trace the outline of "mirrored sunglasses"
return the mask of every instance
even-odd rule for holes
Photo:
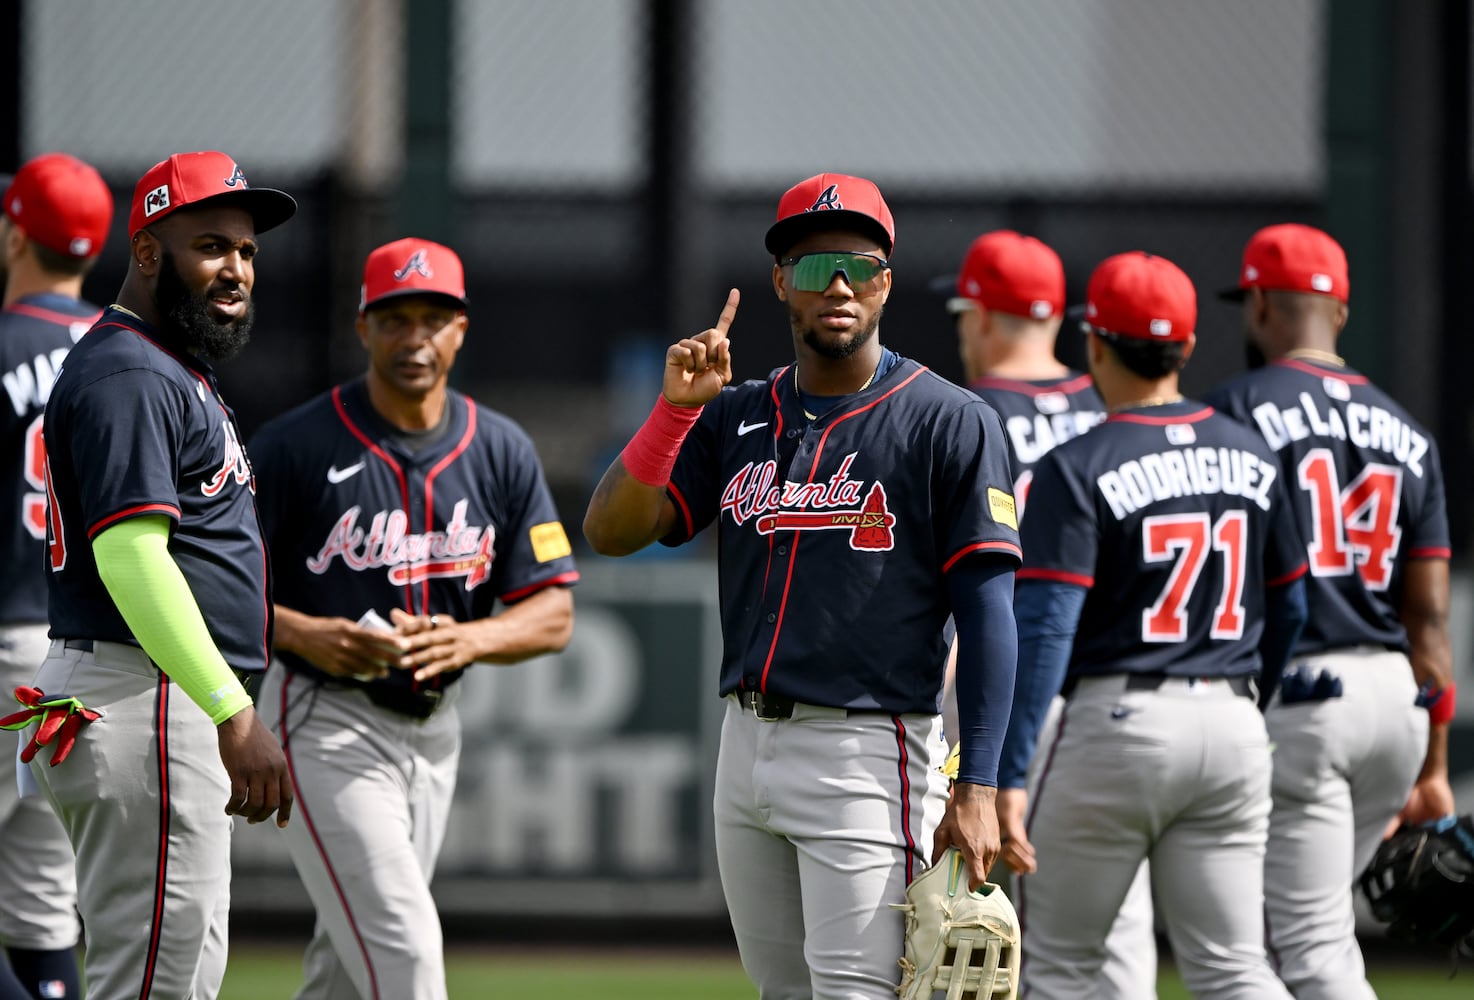
[[[864,253],[826,251],[805,254],[780,260],[780,266],[792,268],[791,284],[797,291],[822,292],[828,287],[836,273],[841,274],[848,285],[857,295],[875,291],[881,287],[881,274],[890,267],[888,261],[876,255]]]

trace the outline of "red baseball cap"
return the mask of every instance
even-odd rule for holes
[[[15,175],[4,194],[4,212],[11,221],[25,230],[30,238],[56,252],[76,258],[90,258],[101,252],[111,224],[114,204],[111,192],[95,168],[77,158],[61,153],[47,153],[28,161]]]
[[[443,296],[455,300],[463,309],[467,304],[462,261],[453,250],[440,244],[419,238],[404,238],[379,247],[369,254],[366,261],[360,301],[360,312],[388,298],[411,294]]]
[[[842,174],[824,173],[805,180],[787,190],[778,203],[777,220],[766,233],[765,247],[777,258],[808,232],[824,229],[853,230],[874,237],[887,255],[893,250],[895,235],[893,217],[877,186],[867,179]]]
[[[1245,247],[1238,286],[1219,293],[1220,298],[1231,301],[1241,300],[1250,287],[1327,295],[1346,303],[1349,298],[1348,264],[1344,250],[1336,240],[1321,230],[1301,224],[1288,223],[1265,227],[1254,234]]]
[[[1156,341],[1186,341],[1195,329],[1197,314],[1195,289],[1187,275],[1168,259],[1139,251],[1111,256],[1097,266],[1088,283],[1085,321],[1092,326],[1126,337]]]
[[[257,234],[265,232],[287,221],[295,213],[297,205],[292,197],[279,190],[249,187],[242,169],[230,156],[217,150],[175,154],[151,167],[138,182],[134,191],[129,221],[130,238],[144,228],[181,209],[219,200],[237,203],[253,216]]]
[[[1062,262],[1055,251],[1038,239],[1009,230],[998,230],[979,236],[969,247],[956,280],[956,293],[959,298],[975,302],[987,309],[1041,320],[1061,315],[1065,302],[1065,276]]]

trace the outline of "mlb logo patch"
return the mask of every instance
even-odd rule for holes
[[[1172,321],[1165,319],[1152,319],[1149,324],[1149,331],[1153,336],[1162,337],[1170,336],[1172,333]]]
[[[1165,428],[1166,437],[1170,444],[1181,446],[1191,444],[1196,441],[1196,434],[1192,426],[1188,424],[1168,424]]]
[[[168,184],[163,184],[151,191],[145,196],[144,205],[144,214],[146,218],[170,207],[170,193]]]

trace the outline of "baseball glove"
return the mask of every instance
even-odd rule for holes
[[[1376,918],[1389,924],[1388,935],[1398,940],[1451,947],[1467,955],[1474,955],[1474,813],[1458,818],[1448,817],[1434,822],[1401,826],[1378,850],[1359,882]]]
[[[905,948],[900,963],[904,975],[896,991],[903,1000],[931,1000],[935,992],[945,991],[946,1000],[984,1000],[1016,997],[1020,966],[1020,933],[1016,911],[1000,886],[988,882],[978,891],[968,891],[963,857],[955,848],[949,848],[938,863],[919,875],[906,890],[907,903],[891,905],[905,913]]]

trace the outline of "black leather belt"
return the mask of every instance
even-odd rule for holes
[[[90,653],[94,651],[95,645],[94,640],[87,638],[73,638],[63,640],[63,646],[65,649],[76,650]]]
[[[774,721],[791,718],[796,704],[793,700],[752,691],[742,690],[737,692],[739,702],[743,708],[752,710],[758,719],[766,721]]]

